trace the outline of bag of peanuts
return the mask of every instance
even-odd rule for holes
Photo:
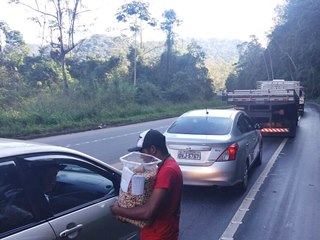
[[[129,208],[146,204],[150,197],[152,193],[156,178],[158,167],[158,163],[162,161],[150,155],[149,155],[138,152],[132,152],[119,158],[123,164],[123,169],[121,179],[121,184],[118,202],[120,207]],[[147,221],[130,219],[128,218],[120,217],[121,220],[125,221],[141,228],[151,224],[151,222]]]

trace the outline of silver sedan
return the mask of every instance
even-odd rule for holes
[[[261,164],[262,156],[262,137],[258,126],[254,126],[250,118],[245,112],[233,109],[201,109],[187,112],[180,116],[165,132],[167,146],[170,153],[177,161],[182,171],[185,185],[220,186],[231,186],[236,185],[240,190],[245,191],[248,184],[248,172],[254,163]]]

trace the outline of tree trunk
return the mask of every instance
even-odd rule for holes
[[[137,55],[136,51],[136,47],[135,45],[134,52],[134,71],[133,75],[134,73],[133,79],[134,77],[133,81],[134,79],[134,86],[136,86],[136,82],[137,68],[137,59],[136,61]]]
[[[66,68],[65,59],[65,54],[62,54],[61,57],[61,65],[63,77],[63,90],[66,95],[68,95],[69,91],[69,88],[67,80]]]

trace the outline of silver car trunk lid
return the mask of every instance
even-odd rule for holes
[[[198,135],[178,134],[174,134],[166,133],[166,141],[168,149],[170,153],[176,160],[180,165],[190,165],[207,166],[213,164],[217,159],[225,150],[231,143],[229,141],[231,136],[227,135],[214,136],[212,135]]]

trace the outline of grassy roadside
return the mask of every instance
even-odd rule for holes
[[[223,108],[227,107],[226,103],[217,98],[207,101],[196,101],[192,102],[175,104],[163,102],[151,105],[146,105],[142,106],[137,104],[110,105],[97,102],[69,101],[65,99],[56,99],[55,101],[44,99],[31,104],[26,105],[18,111],[16,110],[9,110],[0,112],[0,137],[22,139],[29,139],[66,133],[70,133],[127,124],[177,116],[188,110],[200,108]]]
[[[319,97],[313,101],[311,102],[314,102],[320,105],[320,97]]]

